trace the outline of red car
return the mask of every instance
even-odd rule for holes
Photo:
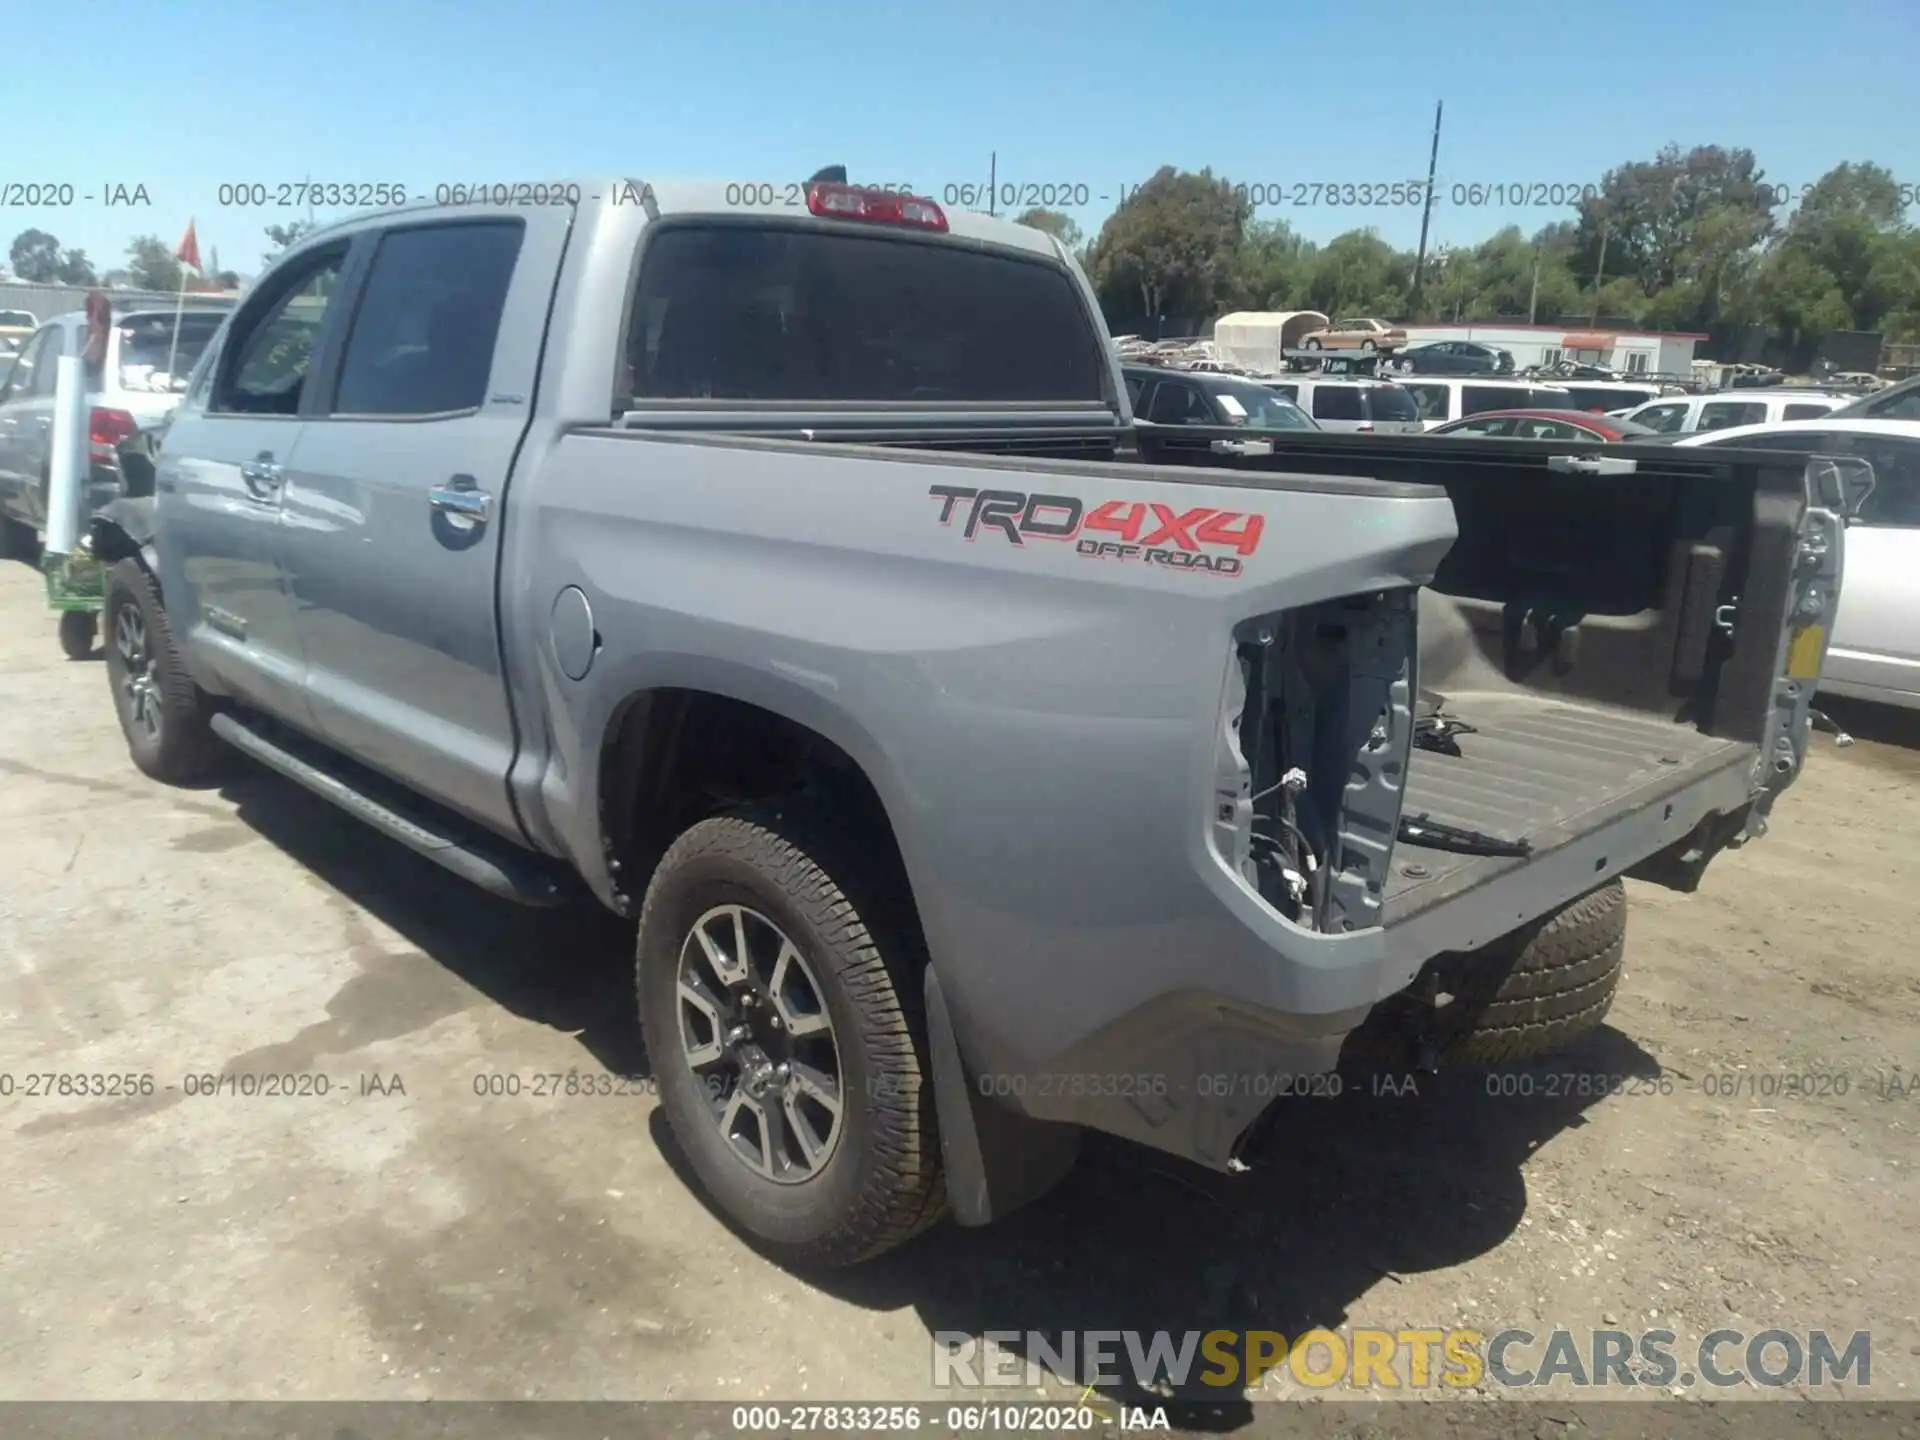
[[[1481,412],[1435,428],[1430,434],[1602,442],[1664,437],[1651,429],[1631,421],[1583,411],[1543,409],[1510,409]]]

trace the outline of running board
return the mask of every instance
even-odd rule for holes
[[[549,907],[567,904],[580,892],[565,871],[449,815],[430,813],[429,802],[377,799],[341,773],[351,761],[337,768],[324,768],[319,747],[299,745],[312,759],[296,754],[287,742],[264,733],[266,724],[223,712],[212,717],[211,729],[229,744],[444,868],[495,895],[528,906]]]

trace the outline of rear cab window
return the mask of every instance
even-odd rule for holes
[[[187,378],[226,319],[225,311],[203,311],[181,313],[176,337],[175,316],[160,313],[131,315],[117,324],[117,376],[119,389],[137,392],[180,393],[186,389]]]
[[[1108,402],[1106,359],[1077,289],[1065,268],[1038,256],[911,233],[866,234],[774,222],[662,221],[645,242],[629,324],[625,368],[615,400],[621,410],[646,400],[940,402]]]

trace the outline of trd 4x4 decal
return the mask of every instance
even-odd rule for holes
[[[1031,539],[1074,542],[1076,553],[1091,558],[1132,561],[1234,577],[1243,571],[1242,558],[1257,551],[1265,524],[1262,515],[1154,502],[1107,501],[1089,510],[1078,497],[934,484],[929,496],[941,501],[940,523],[951,526],[957,513],[964,513],[963,537],[971,543],[983,530],[997,533],[1018,547]]]

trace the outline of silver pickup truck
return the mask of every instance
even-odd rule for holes
[[[1261,1114],[1349,1063],[1481,1063],[1539,1055],[1600,1023],[1619,981],[1628,872],[1690,890],[1713,855],[1762,831],[1770,802],[1799,772],[1841,564],[1847,476],[1779,454],[1334,435],[1237,439],[1228,430],[1136,429],[1093,293],[1066,251],[1040,231],[845,184],[681,185],[589,182],[557,205],[409,209],[361,216],[306,237],[261,278],[208,350],[159,452],[153,501],[121,501],[94,529],[110,571],[107,670],[134,762],[152,777],[187,783],[233,746],[493,893],[537,905],[588,894],[637,923],[636,1000],[663,1108],[695,1175],[744,1234],[791,1263],[848,1264],[898,1244],[944,1215],[982,1225],[1059,1180],[1086,1126],[1232,1170]]]

